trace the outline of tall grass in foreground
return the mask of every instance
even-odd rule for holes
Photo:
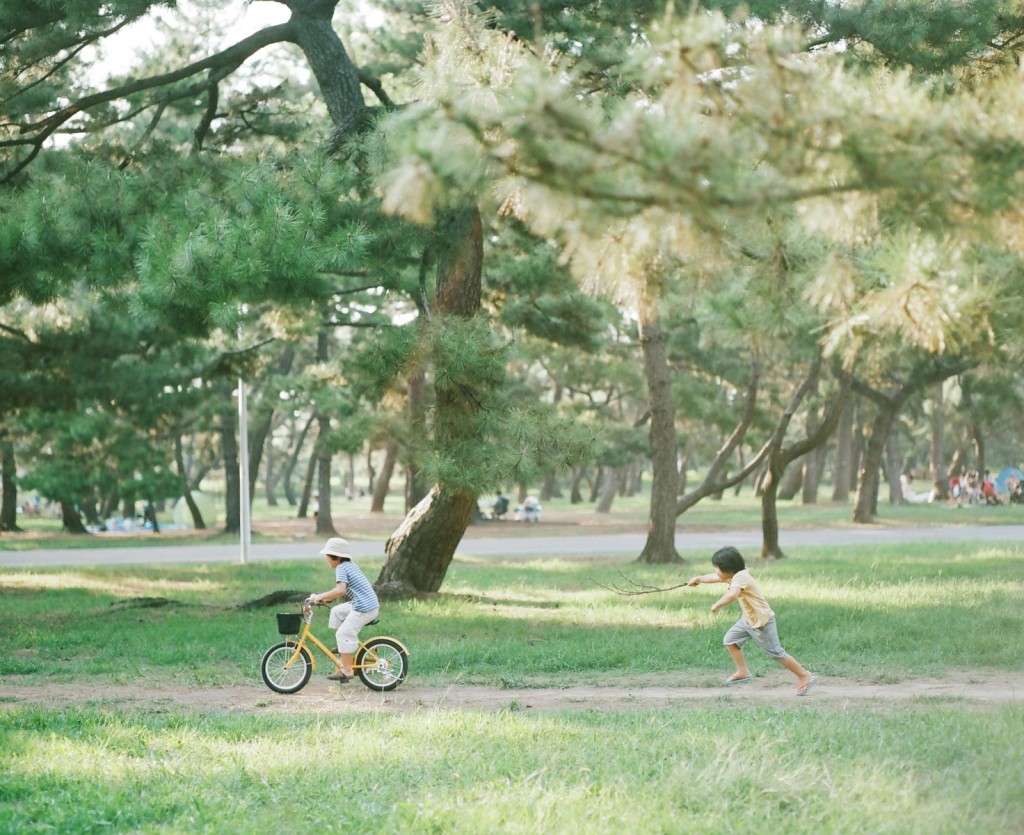
[[[729,704],[641,713],[526,714],[518,712],[306,717],[134,714],[98,709],[44,713],[25,708],[0,711],[0,742],[5,753],[0,770],[0,830],[7,832],[161,832],[258,833],[313,830],[388,833],[744,833],[994,833],[1018,831],[1024,808],[1019,777],[1024,771],[1024,752],[1019,744],[1024,714],[1019,706],[974,713],[948,705],[923,703],[901,710],[822,709],[809,703],[787,710]]]

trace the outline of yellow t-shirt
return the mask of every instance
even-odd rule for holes
[[[757,583],[747,569],[745,569],[733,575],[730,584],[730,590],[739,589],[739,596],[738,600],[745,620],[751,627],[760,628],[764,626],[774,618],[775,614],[764,597]]]

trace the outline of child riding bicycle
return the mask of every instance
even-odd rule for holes
[[[340,670],[326,677],[330,680],[348,682],[354,675],[354,654],[359,645],[358,635],[362,627],[375,620],[379,613],[379,601],[372,585],[358,566],[352,561],[350,544],[342,537],[332,537],[319,552],[335,570],[336,587],[326,592],[311,595],[310,601],[317,605],[348,597],[348,601],[332,607],[328,625],[336,630],[337,646],[341,664]]]

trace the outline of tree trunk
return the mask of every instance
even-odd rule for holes
[[[375,513],[383,513],[386,498],[390,488],[390,483],[397,460],[400,447],[398,441],[390,440],[386,447],[385,458],[380,472],[377,476],[373,491],[370,512]]]
[[[855,417],[853,429],[851,436],[851,462],[849,491],[855,495],[859,482],[859,475],[864,452],[866,445],[866,434],[865,401],[861,398],[855,398]]]
[[[277,507],[279,504],[276,492],[276,488],[279,475],[276,469],[277,459],[276,451],[272,442],[270,445],[266,446],[266,453],[264,483],[264,491],[268,507]]]
[[[425,499],[416,506],[385,544],[386,560],[378,579],[393,594],[408,594],[419,591],[435,591],[440,587],[450,562],[476,508],[476,494],[440,482],[432,488]],[[439,232],[442,236],[437,255],[435,306],[437,314],[470,319],[480,310],[483,254],[483,228],[479,210],[474,206],[447,214],[440,224]],[[474,440],[466,432],[476,421],[466,419],[481,408],[479,400],[468,396],[460,387],[435,384],[435,441],[441,449],[458,448]]]
[[[429,489],[421,471],[419,445],[425,441],[427,435],[426,416],[426,378],[423,370],[419,369],[407,380],[407,402],[410,431],[410,443],[407,451],[405,511],[409,512],[427,496]]]
[[[878,408],[863,456],[863,462],[859,472],[857,494],[854,502],[853,521],[857,523],[870,523],[876,518],[879,487],[879,473],[889,436],[899,412],[911,394],[964,372],[971,367],[966,361],[947,362],[935,357],[924,357],[913,367],[901,374],[902,381],[884,391],[873,388],[857,380],[854,384],[858,393],[872,400]]]
[[[319,437],[314,444],[313,449],[307,463],[302,492],[297,511],[297,518],[307,518],[310,505],[313,501],[313,484],[317,471],[319,456]],[[316,506],[314,511],[318,516],[319,510],[319,492],[317,489],[315,499]]]
[[[900,477],[903,473],[903,467],[896,422],[895,420],[890,428],[886,444],[885,472],[889,490],[889,505],[903,504],[906,498],[903,494],[902,485]]]
[[[574,471],[570,487],[570,503],[573,505],[583,503],[583,499],[581,487],[583,480],[587,477],[586,466],[581,466]]]
[[[677,467],[678,446],[675,422],[675,410],[672,396],[666,346],[666,337],[650,299],[641,304],[639,334],[651,409],[650,436],[652,471],[652,483],[646,543],[637,561],[643,563],[662,564],[682,561],[675,548],[675,508],[679,479]]]
[[[591,489],[589,498],[589,502],[593,503],[598,501],[605,476],[605,468],[603,464],[598,463],[595,475],[593,480],[589,480]]]
[[[187,473],[184,458],[182,438],[180,433],[175,433],[175,460],[181,483],[182,493],[192,518],[195,530],[206,530],[206,525],[201,512],[193,496],[187,477]]]
[[[284,483],[284,488],[286,499],[290,505],[297,506],[301,500],[296,498],[292,482],[292,477],[308,432],[316,417],[311,415],[306,421],[298,436],[290,455],[282,476]],[[306,510],[303,508],[298,515],[300,519],[305,517]],[[304,496],[307,502],[309,496]]]
[[[237,410],[234,406],[231,392],[227,384],[222,384],[222,405],[220,415],[220,429],[224,466],[225,488],[225,533],[239,533],[241,528],[239,451],[236,424]]]
[[[6,438],[0,441],[0,492],[2,492],[2,501],[0,501],[0,531],[18,532],[22,530],[17,523],[17,488],[15,452],[13,442]]]
[[[83,523],[80,515],[74,505],[74,502],[66,499],[59,499],[64,532],[71,534],[89,534]]]
[[[779,542],[779,528],[777,512],[778,484],[777,477],[770,466],[762,482],[761,506],[762,540],[761,557],[765,559],[780,559],[784,557]]]
[[[317,446],[317,453],[316,457],[318,477],[317,483],[319,492],[315,530],[317,534],[323,537],[331,537],[336,536],[337,532],[333,524],[331,482],[332,466],[332,455],[329,444],[325,440],[329,437],[330,427],[330,418],[323,415],[318,415],[319,432],[320,442]]]
[[[784,555],[779,543],[779,532],[777,514],[777,487],[786,469],[794,461],[819,449],[833,433],[848,399],[852,384],[852,377],[846,373],[842,373],[838,391],[826,407],[824,416],[812,433],[809,429],[806,437],[787,448],[783,445],[788,428],[799,405],[810,391],[817,388],[822,359],[820,351],[813,360],[803,381],[794,394],[784,411],[768,444],[767,471],[762,484],[761,509],[763,538],[761,556],[766,559],[782,559]]]
[[[934,388],[932,400],[930,462],[930,475],[931,481],[948,483],[945,477],[945,420],[944,385],[940,382]]]
[[[881,466],[891,428],[903,401],[879,404],[878,412],[871,426],[871,433],[864,451],[858,482],[858,487],[854,502],[853,517],[852,521],[859,523],[872,523],[877,515],[877,501]]]
[[[791,501],[800,490],[802,484],[804,468],[803,466],[790,466],[781,475],[775,485],[776,498],[785,501]]]
[[[378,593],[386,597],[403,597],[419,592],[436,592],[441,586],[451,561],[476,507],[476,496],[469,491],[452,489],[437,483],[425,499],[407,515],[399,527],[385,543],[386,561],[375,584]]]
[[[802,457],[800,470],[801,480],[801,500],[804,505],[816,504],[817,500],[819,474],[822,448],[820,447]],[[812,435],[816,432],[819,422],[819,408],[815,406],[809,410],[806,420],[807,435]],[[813,394],[817,395],[817,387],[814,388]]]
[[[846,404],[840,417],[836,433],[836,440],[833,458],[833,469],[832,473],[833,489],[831,498],[833,502],[849,502],[852,460],[852,437],[854,421],[854,404],[852,397]]]
[[[601,513],[609,513],[615,498],[618,492],[619,474],[617,468],[609,467],[604,466],[597,505],[594,512]]]

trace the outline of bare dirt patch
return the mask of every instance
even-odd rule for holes
[[[765,676],[740,686],[682,686],[576,685],[553,688],[511,688],[457,684],[436,687],[410,681],[391,693],[374,693],[356,681],[338,685],[318,677],[296,695],[275,694],[262,685],[195,688],[167,685],[73,683],[41,685],[0,682],[0,708],[31,705],[53,710],[71,705],[146,711],[175,711],[304,714],[344,710],[401,714],[443,711],[619,711],[698,707],[717,702],[770,704],[774,707],[800,709],[813,704],[844,708],[869,708],[901,705],[951,703],[970,709],[989,709],[1003,704],[1024,704],[1024,675],[988,672],[960,673],[939,679],[909,679],[895,683],[879,683],[821,676],[811,694],[797,698],[794,683],[787,677]]]

